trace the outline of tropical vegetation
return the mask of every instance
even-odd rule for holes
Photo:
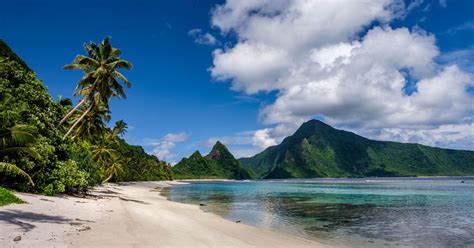
[[[0,187],[0,206],[2,206],[15,203],[23,203],[23,201],[14,195],[14,193],[6,188]]]
[[[23,60],[9,48],[7,44],[0,39],[0,185],[19,190],[51,195],[63,192],[83,192],[89,187],[103,182],[141,180],[169,180],[173,178],[170,165],[145,152],[141,147],[127,144],[121,136],[126,132],[127,126],[124,121],[117,121],[113,127],[109,127],[112,111],[109,104],[110,99],[114,97],[121,99],[126,98],[125,89],[132,85],[120,71],[132,69],[131,63],[120,58],[122,52],[111,45],[109,37],[98,44],[92,42],[84,46],[87,55],[78,55],[71,64],[65,66],[66,69],[80,69],[84,74],[77,84],[74,94],[80,98],[74,107],[72,99],[59,97],[57,102],[47,93],[47,89]]]

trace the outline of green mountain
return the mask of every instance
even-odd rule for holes
[[[255,172],[258,178],[272,179],[281,178],[345,177],[394,176],[451,176],[474,175],[474,151],[468,151],[436,148],[417,144],[402,143],[370,140],[350,132],[335,129],[319,120],[310,120],[302,125],[293,135],[285,138],[281,144],[270,147],[253,157],[239,159],[244,167]]]
[[[254,178],[252,174],[241,166],[241,165],[221,142],[217,141],[208,155],[204,157],[197,151],[192,154],[189,158],[184,158],[172,168],[176,179],[249,179]]]

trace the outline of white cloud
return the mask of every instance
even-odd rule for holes
[[[264,44],[252,44],[245,42],[237,44],[234,48],[225,51],[217,49],[213,52],[214,62],[214,66],[210,70],[213,77],[218,80],[222,80],[233,79],[233,89],[237,90],[241,90],[247,93],[256,93],[262,90],[273,89],[272,83],[280,77],[279,73],[289,66],[287,59],[287,55],[284,51],[267,46]]]
[[[268,0],[252,1],[229,0],[214,9],[211,22],[225,34],[232,32],[237,35],[237,43],[223,49],[216,49],[213,53],[213,67],[209,70],[216,80],[230,80],[234,90],[249,94],[276,91],[277,100],[261,109],[260,118],[263,123],[275,126],[257,131],[253,137],[254,145],[264,147],[275,143],[293,132],[302,122],[315,116],[322,116],[326,122],[339,127],[351,129],[370,137],[404,141],[411,137],[421,137],[420,142],[427,144],[457,142],[451,138],[438,142],[435,134],[440,127],[473,131],[472,119],[467,118],[472,115],[474,96],[465,90],[472,85],[472,76],[455,64],[441,64],[436,61],[440,53],[434,36],[417,27],[392,29],[388,24],[394,18],[403,18],[408,11],[422,2],[418,1],[406,8],[403,1],[393,0],[367,1],[318,1],[314,0],[272,1]],[[454,138],[463,140],[469,132],[461,132]],[[414,92],[406,92],[405,87],[411,84]],[[381,24],[367,30],[375,21]],[[396,135],[387,135],[399,129]],[[461,123],[467,119],[469,123]]]
[[[367,130],[377,133],[365,133],[365,136],[376,137],[382,140],[395,140],[410,143],[420,143],[432,146],[451,148],[470,150],[474,150],[474,121],[465,118],[461,123],[453,125],[451,124],[438,126],[433,128],[417,129],[387,128],[379,130]]]
[[[189,37],[190,36],[193,37],[195,42],[199,44],[206,45],[215,45],[219,43],[219,42],[212,34],[205,32],[204,32],[200,29],[193,29],[188,32]]]
[[[176,159],[176,156],[172,153],[172,149],[176,146],[177,143],[180,143],[186,141],[189,137],[190,136],[186,133],[183,132],[179,133],[170,133],[164,136],[163,138],[159,139],[150,139],[146,140],[146,145],[149,145],[154,146],[153,150],[153,154],[159,158],[159,159],[166,160],[173,160],[172,163],[174,163]]]
[[[277,143],[277,141],[273,138],[270,135],[270,129],[266,128],[266,129],[257,130],[254,134],[253,139],[253,144],[256,146],[264,149],[270,146],[276,145]]]

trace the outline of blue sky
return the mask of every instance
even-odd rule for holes
[[[54,97],[60,96],[70,97],[77,81],[81,76],[80,72],[65,71],[61,68],[82,52],[82,43],[92,41],[99,41],[106,36],[111,36],[113,45],[123,50],[123,57],[134,64],[133,70],[125,74],[133,84],[125,101],[113,101],[112,110],[114,120],[124,119],[131,127],[125,138],[131,143],[142,145],[149,151],[169,161],[176,161],[198,149],[205,153],[216,139],[224,140],[238,157],[250,155],[278,142],[293,131],[305,119],[318,118],[338,127],[348,129],[372,138],[385,139],[473,150],[473,96],[471,75],[474,71],[474,1],[427,0],[405,1],[403,6],[382,4],[383,9],[369,17],[358,15],[357,6],[342,6],[345,16],[323,40],[318,30],[305,31],[305,26],[290,26],[293,31],[287,34],[298,44],[283,43],[285,27],[271,24],[282,13],[305,9],[292,1],[277,1],[273,6],[267,5],[240,6],[238,1],[143,1],[65,1],[19,0],[3,2],[0,18],[0,35],[35,71]],[[394,110],[390,105],[375,117],[370,115],[374,104],[360,103],[350,97],[365,99],[375,78],[361,84],[367,90],[343,97],[341,101],[328,106],[307,96],[293,93],[299,91],[309,92],[316,87],[320,93],[323,85],[331,85],[331,77],[321,79],[323,73],[295,74],[298,69],[312,68],[300,54],[314,53],[320,59],[325,48],[332,54],[344,47],[362,52],[366,45],[370,51],[376,51],[374,44],[388,36],[407,40],[404,46],[415,49],[408,56],[419,56],[418,62],[402,61],[394,53],[380,54],[401,67],[383,69],[387,75],[393,71],[405,76],[404,94],[410,95],[418,91],[418,82],[422,82],[419,99],[400,96],[392,101],[400,101],[399,106],[408,105],[407,109]],[[455,109],[449,104],[428,103],[431,95],[420,96],[427,91],[439,97],[433,90],[440,80],[453,80],[443,85],[456,84],[460,90],[438,101],[449,101],[452,96],[460,107]],[[336,70],[336,64],[326,68],[326,77],[333,69],[335,74],[348,73],[347,64],[356,66],[369,52],[353,58]],[[254,16],[265,18],[269,26],[258,26],[257,33],[251,29],[260,23]],[[426,118],[418,120],[411,111],[414,107],[420,112],[427,112]],[[285,54],[284,58],[291,58],[291,62],[276,64],[279,54]],[[299,43],[299,35],[314,34],[304,43]],[[324,17],[310,24],[316,26],[325,21]],[[287,25],[298,25],[300,16]],[[433,69],[429,73],[422,69],[432,65]],[[348,21],[343,19],[353,14],[355,19]],[[333,38],[331,32],[343,34]],[[350,113],[343,111],[356,105]],[[314,10],[326,8],[323,3]],[[454,64],[457,69],[445,69]],[[401,117],[394,112],[407,113]],[[333,89],[336,95],[343,90]],[[359,20],[360,24],[347,28]],[[296,81],[300,76],[307,81]],[[267,56],[271,59],[259,61]],[[316,78],[322,82],[315,84]],[[386,59],[379,64],[388,63]],[[417,63],[426,60],[425,64]]]

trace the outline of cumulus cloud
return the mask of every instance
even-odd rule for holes
[[[474,124],[473,120],[468,118],[463,120],[458,124],[449,124],[418,130],[420,129],[385,128],[376,131],[378,133],[366,133],[367,136],[376,136],[383,140],[396,140],[409,143],[422,143],[427,145],[440,147],[460,149],[471,150],[474,148]],[[375,131],[375,130],[367,130],[370,131]]]
[[[266,129],[257,130],[254,134],[253,139],[253,144],[258,147],[263,148],[263,149],[277,144],[277,141],[273,138],[270,135],[270,129],[266,128]]]
[[[200,29],[193,29],[188,32],[189,37],[190,36],[193,37],[195,42],[199,44],[206,45],[215,45],[219,43],[219,41],[211,34]]]
[[[407,12],[420,5],[421,1],[405,6],[404,1],[392,0],[366,1],[319,1],[313,0],[273,1],[269,0],[251,1],[227,0],[225,4],[217,6],[213,11],[211,21],[224,34],[235,33],[238,38],[236,44],[213,51],[213,65],[210,70],[212,77],[218,80],[230,80],[234,90],[249,94],[277,91],[276,100],[260,110],[261,123],[274,126],[254,132],[253,144],[263,148],[276,143],[294,131],[303,122],[315,116],[321,116],[327,122],[338,127],[350,129],[373,138],[405,141],[413,139],[425,144],[453,144],[473,134],[472,115],[474,98],[466,89],[473,86],[471,75],[455,63],[440,63],[436,61],[440,54],[435,36],[415,26],[411,29],[404,27],[393,29],[389,25],[392,20],[404,17]],[[448,127],[459,132],[442,131]],[[442,142],[435,137],[446,136]]]
[[[159,159],[168,160],[172,160],[172,164],[176,158],[176,156],[172,153],[172,149],[176,146],[177,143],[180,143],[186,141],[189,137],[190,136],[186,133],[182,132],[180,133],[170,133],[166,135],[160,139],[151,139],[146,141],[146,144],[149,145],[154,146],[153,150],[153,154],[159,158]]]

